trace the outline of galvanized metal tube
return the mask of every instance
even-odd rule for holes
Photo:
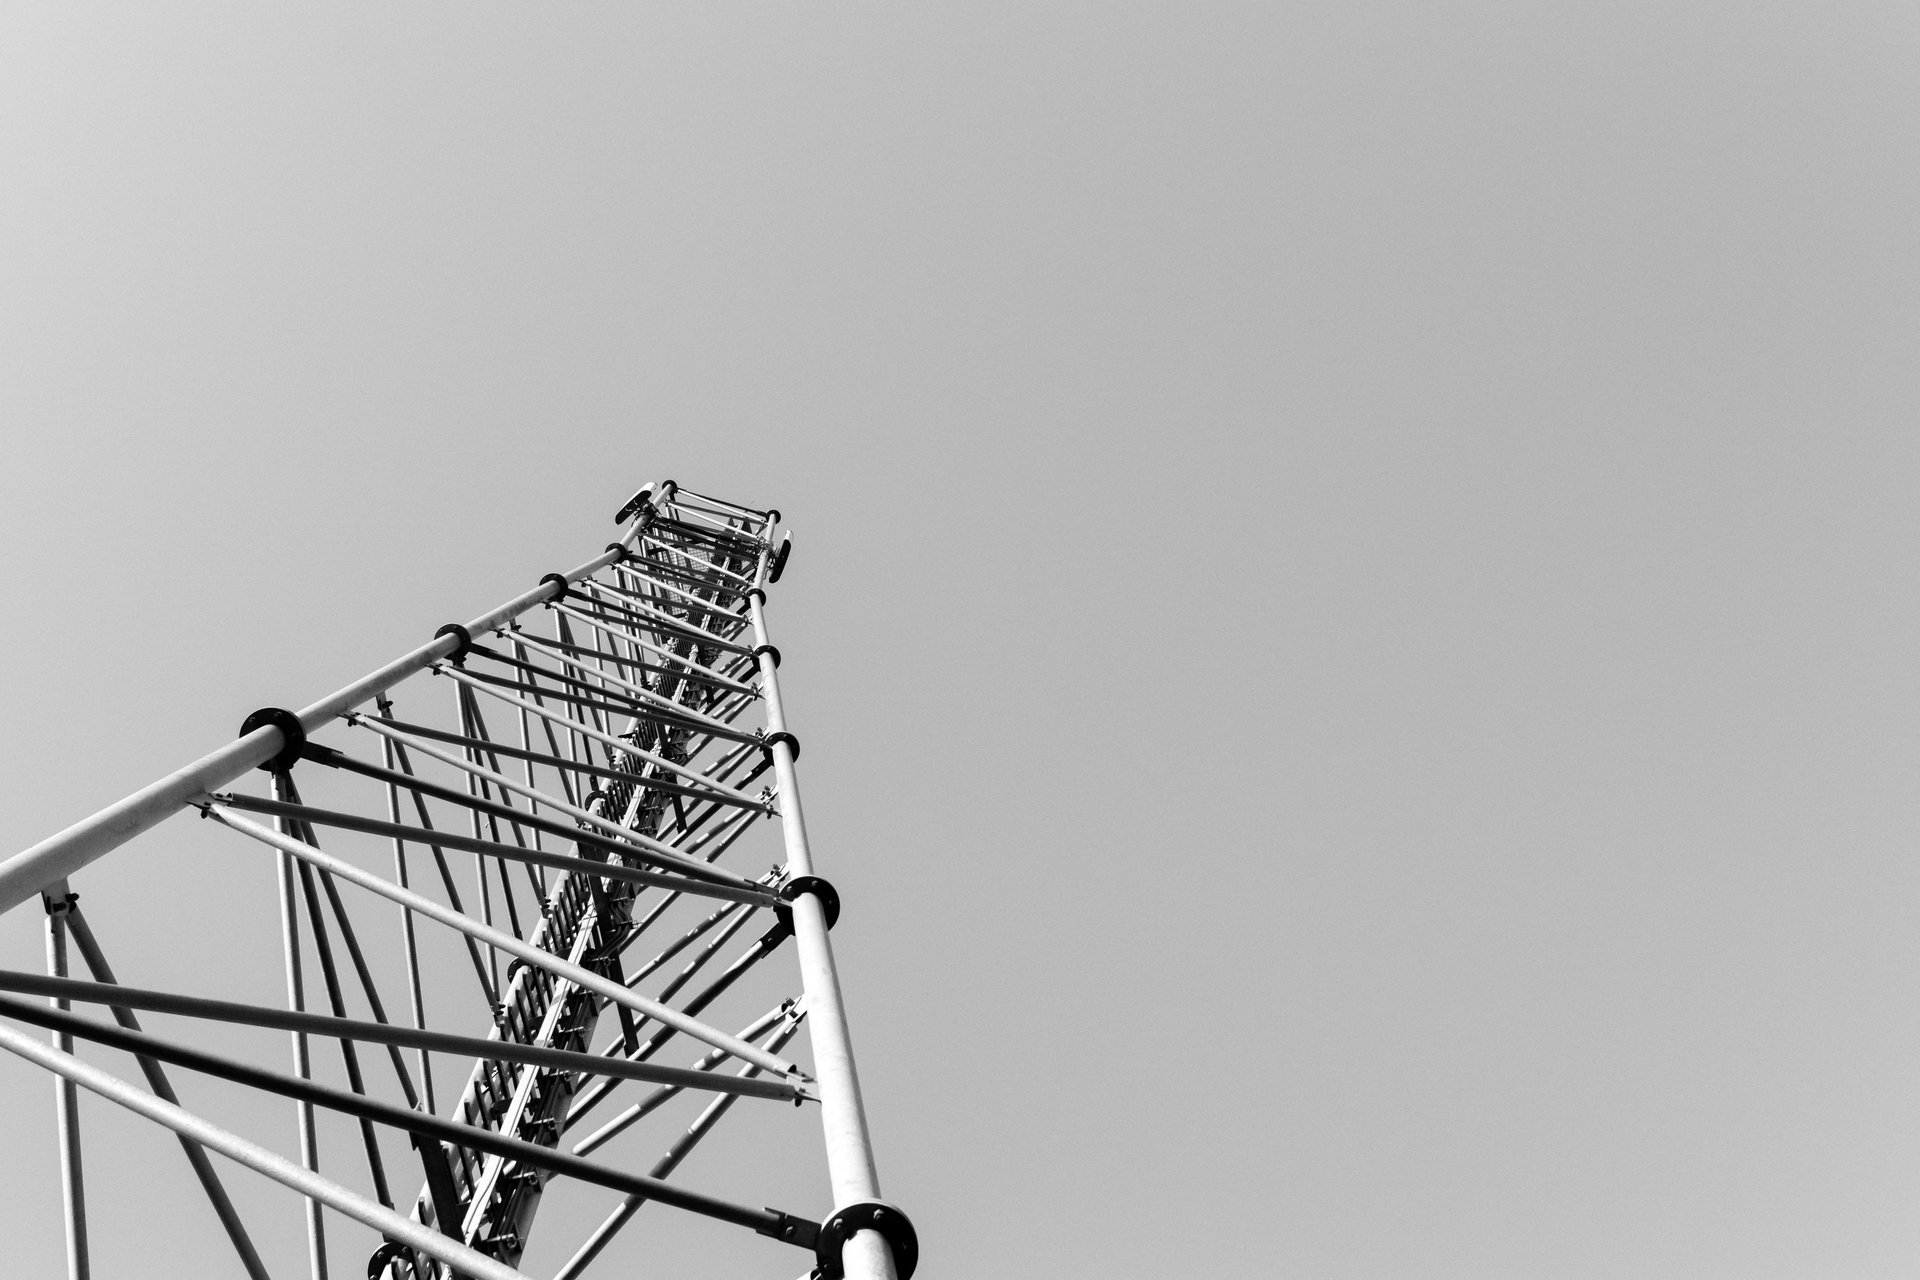
[[[741,886],[749,883],[742,878],[687,858],[667,845],[630,829],[619,822],[556,799],[504,774],[463,759],[424,740],[403,734],[379,719],[355,714],[347,718],[351,723],[407,744],[413,750],[441,761],[476,778],[491,782],[502,789],[541,799],[547,806],[567,816],[610,833],[617,845],[635,845],[628,855],[682,871],[702,879],[723,879]]]
[[[69,1280],[89,1280],[90,1266],[83,1177],[83,1159],[80,1137],[76,1087],[71,1080],[56,1076],[54,1094],[62,1184],[62,1201]],[[47,964],[50,975],[63,979],[68,976],[65,917],[71,906],[71,898],[64,879],[45,896]],[[59,1052],[70,1054],[73,1048],[71,1036],[56,1030],[51,1041]],[[49,1001],[55,1009],[66,1010],[68,1002],[57,996]]]
[[[622,633],[621,638],[641,649],[654,653],[667,661],[682,664],[694,672],[726,685],[740,687],[728,677],[716,670],[630,633]],[[557,613],[569,616],[588,625],[600,626],[605,622],[570,606],[563,601],[550,601],[551,608]],[[698,636],[682,637],[691,642],[698,641]]]
[[[154,1057],[265,1092],[298,1098],[344,1115],[368,1118],[390,1127],[631,1194],[648,1194],[666,1203],[808,1247],[811,1242],[787,1231],[791,1218],[777,1210],[753,1208],[586,1161],[537,1144],[469,1124],[436,1117],[332,1087],[285,1076],[201,1050],[0,996],[0,1016],[41,1026],[66,1029],[76,1037]]]
[[[664,768],[670,772],[704,786],[723,791],[708,777],[699,772],[656,755],[614,736],[593,730],[566,717],[560,716],[542,707],[504,693],[445,664],[441,664],[437,669],[440,673],[467,684],[471,687],[510,704],[523,707],[535,714],[621,752]],[[734,798],[753,804],[752,799],[733,791]]]
[[[289,1007],[296,1012],[304,1011],[304,995],[299,938],[298,911],[294,894],[294,861],[283,851],[277,859],[279,902],[281,914],[283,951]],[[326,1280],[327,1270],[322,1201],[311,1196],[304,1201],[311,1280]],[[317,1138],[314,1111],[308,1102],[295,1102],[302,1167],[318,1172]],[[297,1030],[291,1033],[292,1054],[296,1074],[305,1079],[310,1078],[310,1059],[305,1034]],[[278,796],[284,774],[274,774],[274,790]],[[283,819],[276,818],[276,825],[288,826]]]
[[[312,1172],[68,1054],[46,1047],[14,1027],[0,1024],[0,1048],[15,1054],[295,1190],[300,1193],[479,1280],[527,1280],[531,1278]]]
[[[784,1062],[698,1020],[630,992],[620,984],[538,948],[483,925],[462,914],[392,884],[322,850],[242,817],[237,811],[208,798],[205,811],[222,824],[379,895],[411,907],[415,911],[625,1007],[745,1060],[782,1074],[802,1074],[794,1064]]]
[[[268,1029],[297,1030],[328,1037],[406,1047],[426,1046],[456,1055],[527,1064],[593,1075],[615,1076],[681,1088],[707,1088],[711,1076],[696,1076],[696,1070],[666,1067],[500,1039],[489,1039],[309,1013],[296,1013],[234,1002],[121,986],[111,983],[41,978],[29,973],[0,970],[0,990],[108,1005],[124,1028],[141,1031],[132,1009]],[[798,1089],[786,1078],[768,1079],[738,1091],[785,1101],[811,1098],[811,1092]],[[741,1040],[753,1041],[774,1018],[740,1033]],[[716,1050],[716,1062],[731,1055]],[[164,1082],[164,1073],[155,1062],[155,1070]]]
[[[223,792],[215,797],[220,803],[252,812],[293,817],[309,823],[367,834],[394,836],[445,849],[458,849],[555,869],[654,887],[661,887],[734,902],[746,902],[758,905],[779,905],[778,894],[766,886],[748,883],[738,887],[710,881],[696,881],[683,876],[644,871],[618,864],[528,849],[436,830],[425,830],[354,815]]]
[[[227,784],[278,755],[286,744],[281,729],[269,725],[251,732],[0,864],[0,914],[180,811],[194,797]],[[459,639],[443,635],[299,712],[299,718],[309,733],[455,651]],[[556,585],[545,582],[466,625],[470,634],[486,633],[555,596]],[[623,553],[607,551],[563,576],[571,584],[617,561]],[[638,525],[626,535],[625,546],[639,533]]]
[[[251,1280],[271,1280],[216,1171],[200,1145],[183,1134],[175,1135]],[[128,989],[120,988],[110,965],[76,902],[66,914],[69,933],[96,981],[91,984],[71,983],[74,987],[84,986],[108,988],[99,998],[106,1002],[117,1023],[130,1030],[141,1031],[139,1022],[125,998]],[[137,1060],[153,1094],[175,1105],[179,1100],[160,1062],[142,1055]]]
[[[403,907],[401,913],[403,948],[407,972],[410,1013],[415,1029],[425,1029],[424,1004],[416,936],[412,913]],[[426,1112],[437,1113],[433,1074],[428,1050],[423,1047],[416,1052]],[[392,841],[396,883],[410,889],[404,838],[395,835]],[[389,783],[386,788],[389,818],[395,827],[400,826],[399,791],[397,784]],[[383,740],[383,762],[390,771],[395,767],[394,744]],[[392,704],[383,694],[375,702],[382,716],[391,716]]]
[[[705,727],[724,735],[728,727],[725,723],[655,692],[640,684],[602,670],[595,669],[588,672],[592,677],[633,697],[671,712],[674,717],[690,722],[690,727]],[[584,671],[589,669],[570,661],[564,652],[524,633],[503,630],[495,633],[512,640],[522,648],[532,648],[546,653],[562,663]],[[563,679],[559,673],[542,671],[552,679]]]
[[[555,1280],[573,1280],[597,1257],[614,1235],[645,1204],[645,1197],[630,1194],[602,1224],[555,1276]],[[664,1178],[670,1175],[699,1141],[712,1129],[731,1106],[732,1098],[722,1097],[709,1104],[649,1172],[650,1177]],[[781,1027],[769,1041],[769,1048],[776,1051],[783,1047],[797,1030],[800,1015],[796,1014],[792,1021]],[[740,1076],[750,1076],[759,1069],[749,1065],[741,1069]]]
[[[574,1155],[584,1157],[643,1117],[680,1094],[688,1086],[663,1085],[638,1103],[634,1104],[574,1145],[571,1150]],[[752,1041],[789,1014],[794,1004],[790,1001],[771,1011],[739,1033],[740,1039]],[[710,1074],[726,1060],[726,1055],[715,1052],[704,1056],[692,1070]],[[746,1072],[723,1078],[733,1080],[747,1080],[758,1076],[757,1069],[749,1068]],[[783,1039],[780,1044],[768,1044],[769,1051],[776,1051],[785,1044]]]
[[[822,1123],[835,1207],[880,1198],[880,1187],[861,1095],[845,1009],[821,900],[811,893],[798,895],[790,910],[809,1014],[809,1033],[822,1101]],[[758,659],[777,783],[789,876],[814,874],[790,740],[776,737],[786,729],[777,673],[771,654],[762,648]],[[876,1231],[859,1231],[844,1247],[846,1273],[850,1280],[897,1280],[891,1248]],[[747,598],[757,646],[769,645],[761,594]],[[767,557],[762,554],[759,575],[764,579]]]

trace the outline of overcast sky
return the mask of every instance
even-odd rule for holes
[[[1920,15],[1910,4],[1673,4],[9,5],[0,13],[0,657],[5,683],[0,844],[10,854],[227,740],[255,706],[302,705],[600,549],[619,503],[650,478],[784,510],[797,550],[770,607],[819,863],[848,904],[836,934],[885,1188],[919,1224],[926,1277],[1884,1277],[1920,1268],[1920,672],[1915,555],[1920,393]],[[271,883],[181,819],[75,879],[126,980],[188,989],[276,928]],[[97,1276],[238,1275],[171,1150],[87,1099]],[[60,1273],[50,1087],[11,1058],[0,1065],[0,1218],[12,1275]],[[724,1253],[663,1210],[589,1275],[791,1277],[788,1253]],[[686,1182],[824,1214],[825,1177],[811,1137],[759,1171],[744,1140],[689,1161]],[[245,1201],[280,1276],[300,1275],[299,1211],[265,1192]],[[0,963],[39,967],[39,911],[0,918]],[[287,1152],[292,1120],[271,1108],[220,1114]]]

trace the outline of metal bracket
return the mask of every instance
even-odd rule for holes
[[[916,1231],[907,1216],[896,1205],[878,1201],[864,1201],[842,1207],[821,1224],[816,1245],[816,1269],[813,1274],[825,1280],[840,1280],[845,1275],[842,1254],[845,1243],[860,1231],[871,1229],[882,1235],[890,1247],[899,1280],[910,1280],[917,1266],[919,1248]]]
[[[622,525],[642,507],[651,502],[653,485],[649,484],[638,491],[620,509],[614,517],[614,522],[618,525]]]
[[[811,1250],[816,1249],[821,1229],[819,1225],[807,1219],[768,1207],[766,1211],[776,1217],[774,1224],[756,1229],[760,1233]]]
[[[557,573],[550,573],[542,576],[539,583],[544,584],[551,582],[556,584],[558,588],[557,592],[547,603],[552,603],[566,598],[571,592],[571,586],[568,580],[564,575]]]
[[[455,636],[458,642],[452,653],[448,655],[448,660],[460,665],[473,644],[471,632],[462,624],[450,623],[442,626],[435,633],[435,638],[445,635]]]
[[[796,736],[786,730],[782,730],[760,738],[761,745],[771,759],[773,744],[783,741],[789,746],[793,759],[797,762],[800,756],[800,743]]]
[[[282,708],[269,707],[259,709],[249,714],[243,722],[238,736],[244,737],[258,729],[271,726],[282,730],[285,744],[276,756],[258,766],[261,770],[286,772],[300,759],[307,739],[305,728],[295,714]]]
[[[812,894],[819,898],[828,929],[832,929],[841,914],[841,903],[834,886],[823,877],[807,875],[793,878],[782,885],[779,892],[782,899],[790,903],[803,894]],[[790,908],[775,908],[787,927],[791,931]]]
[[[776,669],[781,665],[781,656],[778,648],[770,644],[756,645],[750,652],[750,656],[757,660],[762,653],[770,654]]]

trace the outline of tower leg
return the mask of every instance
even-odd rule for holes
[[[70,1079],[55,1077],[55,1109],[60,1148],[64,1216],[69,1280],[89,1280],[90,1272],[76,1086]],[[46,951],[49,974],[55,977],[68,978],[66,917],[72,905],[64,878],[42,895],[47,911]],[[63,1053],[73,1053],[72,1037],[62,1032],[53,1033],[53,1045]],[[51,1001],[55,1008],[68,1009],[68,1002],[57,997]]]

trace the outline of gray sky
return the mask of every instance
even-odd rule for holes
[[[8,610],[0,843],[9,854],[226,740],[254,706],[302,704],[601,547],[620,501],[651,477],[784,510],[798,546],[772,608],[820,863],[849,904],[837,934],[886,1189],[919,1223],[929,1277],[1875,1277],[1920,1266],[1920,1039],[1915,534],[1920,19],[1910,5],[1343,5],[9,6],[0,18],[0,585]],[[271,888],[183,820],[76,881],[129,980],[184,987],[273,933]],[[231,1263],[174,1150],[91,1105],[88,1131],[120,1136],[93,1181],[98,1275],[205,1276]],[[39,1075],[0,1062],[0,1214],[13,1274],[59,1272],[50,1099]],[[798,1266],[660,1212],[605,1272],[787,1277]],[[827,1208],[812,1132],[788,1123],[763,1177],[743,1141],[691,1161],[686,1181],[813,1212]],[[298,1213],[263,1195],[258,1228],[296,1274]],[[0,919],[0,962],[37,967],[39,918]],[[271,1108],[224,1113],[288,1150],[292,1123]]]

